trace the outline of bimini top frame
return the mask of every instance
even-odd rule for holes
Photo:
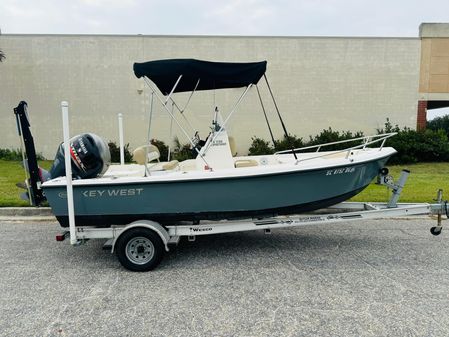
[[[267,61],[246,63],[214,62],[191,59],[166,59],[134,64],[134,72],[137,78],[142,78],[152,91],[151,95],[156,97],[174,121],[205,163],[210,168],[204,157],[209,147],[224,129],[226,124],[252,86],[256,85],[263,76],[271,96],[286,138],[288,139],[288,133],[266,76]],[[245,91],[240,96],[225,120],[220,126],[219,130],[215,130],[212,140],[200,154],[193,140],[175,117],[173,113],[173,106],[178,110],[194,133],[197,133],[187,119],[184,113],[194,93],[201,90],[209,90],[246,87]],[[185,106],[181,109],[172,97],[173,93],[191,91]],[[273,143],[275,142],[259,90],[257,89],[258,94]],[[157,87],[162,94],[166,96],[164,99],[158,95],[152,83]],[[172,106],[171,110],[166,106],[170,101]],[[148,130],[148,143],[150,140],[150,130]],[[150,110],[150,124],[151,125],[152,110]],[[297,158],[292,146],[292,154]]]
[[[143,77],[145,82],[152,91],[151,95],[156,97],[193,147],[208,168],[210,166],[204,157],[209,147],[207,147],[200,153],[193,139],[181,125],[173,113],[173,107],[175,107],[183,117],[194,133],[195,131],[187,119],[184,113],[195,91],[200,90],[207,90],[246,87],[244,91],[234,105],[224,122],[220,124],[220,129],[215,131],[211,142],[207,143],[210,145],[224,129],[224,127],[252,86],[257,83],[265,73],[266,69],[266,61],[247,63],[237,63],[213,62],[190,59],[168,59],[134,64],[134,72],[137,78]],[[192,92],[182,110],[172,97],[173,93],[190,91]],[[166,96],[165,99],[159,96],[152,83],[153,82],[162,94]],[[147,134],[150,142],[150,129]],[[167,106],[170,101],[172,109]],[[149,115],[152,116],[152,110]]]

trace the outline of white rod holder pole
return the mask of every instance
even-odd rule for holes
[[[70,157],[70,139],[68,111],[68,103],[65,101],[61,102],[63,125],[64,149],[66,180],[67,197],[68,213],[69,222],[70,238],[70,242],[72,245],[77,244],[78,241],[76,235],[74,209],[73,189],[72,182],[71,155]]]
[[[124,165],[124,143],[123,124],[123,117],[122,113],[119,113],[118,115],[119,133],[119,137],[120,155],[120,164],[123,165]]]

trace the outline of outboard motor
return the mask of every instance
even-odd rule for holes
[[[43,169],[38,167],[33,138],[31,134],[26,102],[21,101],[14,111],[16,118],[19,135],[25,148],[25,158],[24,165],[27,171],[28,178],[25,183],[18,183],[17,186],[27,189],[27,192],[22,195],[22,198],[30,201],[33,206],[39,206],[46,200],[41,188],[41,183],[51,179],[65,175],[64,143],[61,143],[58,149],[52,166],[49,171]],[[72,170],[72,175],[74,179],[83,179],[99,177],[103,175],[109,167],[111,160],[110,151],[107,143],[100,137],[92,133],[84,133],[71,138],[70,141],[70,151]]]
[[[92,133],[84,133],[76,136],[70,139],[70,152],[72,168],[72,174],[74,178],[83,179],[93,178],[101,176],[105,173],[109,166],[111,161],[111,157],[108,145],[102,138]],[[41,170],[41,179],[44,181],[65,175],[64,143],[61,143],[58,149],[52,166],[48,172],[42,169]]]

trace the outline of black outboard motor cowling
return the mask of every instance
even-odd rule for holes
[[[103,175],[110,165],[111,159],[109,148],[106,142],[98,136],[92,133],[84,133],[76,136],[70,139],[70,154],[72,166],[72,173],[73,177],[83,179],[94,178]],[[42,177],[45,180],[51,179],[65,175],[64,143],[61,143],[58,149],[51,169],[47,172],[42,172]]]

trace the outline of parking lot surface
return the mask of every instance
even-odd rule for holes
[[[260,231],[198,237],[195,242],[182,241],[176,251],[169,253],[155,271],[146,273],[133,273],[123,269],[114,255],[101,249],[103,242],[93,240],[80,247],[72,247],[67,242],[59,243],[53,238],[59,230],[57,223],[0,222],[0,336],[385,336],[449,336],[449,230],[436,237],[428,231],[434,222],[425,218],[409,220],[380,220],[301,228],[274,230],[270,236]]]

